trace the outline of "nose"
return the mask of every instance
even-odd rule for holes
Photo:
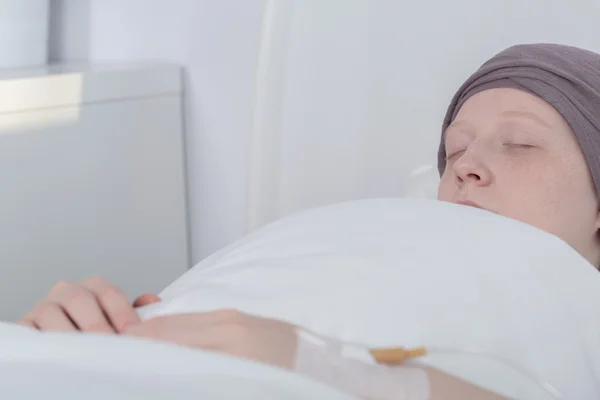
[[[487,186],[492,182],[493,176],[492,171],[482,157],[478,157],[470,151],[468,149],[463,155],[454,162],[453,167],[458,185],[462,186],[468,183],[480,186]]]

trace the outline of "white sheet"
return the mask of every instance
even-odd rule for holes
[[[353,399],[325,386],[278,369],[213,353],[164,344],[113,336],[60,334],[42,334],[10,324],[0,324],[0,398],[26,400],[32,399],[91,400],[163,400],[167,398],[182,400],[215,399],[262,399],[269,400],[292,399],[316,399],[349,400]]]
[[[278,221],[205,260],[165,290],[162,304],[141,311],[144,316],[190,311],[232,308],[264,316],[284,319],[325,335],[373,346],[421,345],[445,348],[477,349],[511,360],[543,377],[561,391],[565,399],[600,399],[600,311],[600,276],[598,271],[562,241],[533,227],[477,209],[426,200],[391,199],[358,201],[313,210]],[[542,391],[523,376],[490,359],[454,354],[433,354],[425,362],[512,398],[527,399],[546,399]]]

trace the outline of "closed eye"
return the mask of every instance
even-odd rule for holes
[[[515,148],[533,148],[536,146],[528,144],[509,143],[508,143],[503,144],[508,147]]]
[[[461,151],[456,151],[450,154],[447,154],[445,159],[446,161],[450,161],[455,158],[459,156],[460,154],[464,153],[465,150],[459,150]]]

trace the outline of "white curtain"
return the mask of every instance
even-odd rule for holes
[[[600,16],[600,4],[595,0],[568,2],[560,0],[508,0],[500,2],[482,2],[478,0],[411,2],[392,0],[272,0],[266,2],[262,41],[259,57],[248,202],[248,229],[252,229],[276,218],[304,208],[359,198],[413,195],[435,197],[437,181],[436,156],[442,118],[450,98],[465,78],[490,56],[512,44],[537,41],[567,43],[600,50],[600,39],[596,22]]]

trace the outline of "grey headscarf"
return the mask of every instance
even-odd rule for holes
[[[566,120],[577,137],[592,175],[596,190],[600,197],[600,54],[574,47],[554,44],[528,44],[513,46],[501,52],[482,65],[460,88],[452,100],[443,122],[442,137],[438,153],[438,169],[441,175],[445,168],[445,158],[444,133],[456,116],[462,105],[472,96],[482,91],[493,88],[515,88],[536,95],[554,107]]]

